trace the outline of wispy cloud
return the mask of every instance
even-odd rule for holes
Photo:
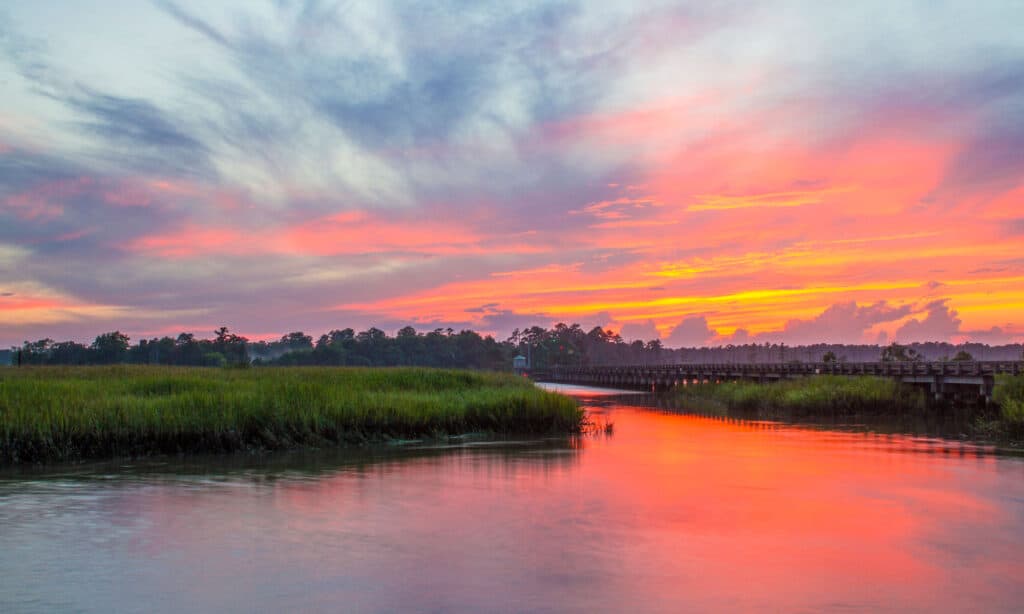
[[[1018,334],[1024,293],[1019,256],[1024,55],[1014,26],[1024,15],[1013,2],[894,7],[884,4],[737,7],[729,3],[438,2],[427,5],[385,1],[200,3],[156,0],[145,5],[68,5],[58,21],[39,3],[13,4],[0,22],[0,278],[22,302],[17,325],[0,326],[0,346],[33,335],[137,326],[138,331],[228,323],[241,332],[336,326],[340,317],[356,323],[415,322],[500,329],[540,319],[627,324],[693,344],[724,339],[717,331],[795,340],[816,335],[867,338],[881,330],[908,335]],[[884,8],[884,23],[869,18]]]
[[[824,190],[808,191],[797,191],[741,196],[707,195],[698,197],[699,203],[687,206],[688,211],[713,211],[755,208],[779,208],[798,207],[823,203],[829,195],[854,191],[852,187],[839,187]]]

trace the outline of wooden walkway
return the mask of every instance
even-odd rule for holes
[[[995,376],[1000,374],[1019,375],[1024,374],[1024,362],[971,361],[965,362],[779,363],[638,365],[630,366],[556,367],[546,369],[526,370],[527,374],[536,381],[659,391],[694,383],[713,383],[743,380],[769,382],[785,379],[819,375],[892,377],[904,383],[924,387],[937,399],[978,395],[987,401],[991,399]]]

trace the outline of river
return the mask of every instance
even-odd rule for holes
[[[819,611],[1020,611],[1024,597],[1024,460],[956,441],[717,418],[645,407],[640,397],[602,395],[583,389],[575,391],[600,423],[612,422],[614,429],[573,439],[199,458],[10,470],[0,473],[0,612],[265,612],[534,611],[540,612]]]

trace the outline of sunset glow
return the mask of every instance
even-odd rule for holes
[[[354,3],[342,12],[326,4],[165,2],[135,4],[118,17],[91,2],[16,3],[0,18],[0,343],[1,348],[44,336],[86,339],[116,327],[137,338],[175,330],[210,331],[223,324],[252,337],[344,327],[470,328],[504,338],[513,328],[564,322],[608,326],[630,338],[660,336],[668,347],[747,342],[1024,341],[1024,39],[1017,33],[1024,11],[1018,3],[918,5],[809,3],[799,12],[766,3],[755,9],[699,3],[530,3],[526,6]]]

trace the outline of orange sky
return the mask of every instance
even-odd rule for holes
[[[117,327],[137,337],[222,326],[259,339],[298,329],[316,334],[332,328],[467,327],[505,337],[513,328],[562,322],[609,326],[630,338],[660,337],[670,346],[744,342],[1024,341],[1024,151],[1022,45],[1011,27],[1018,8],[994,5],[895,10],[877,21],[863,8],[806,7],[801,11],[693,11],[681,6],[589,7],[576,14],[494,11],[479,15],[425,15],[394,7],[313,23],[283,7],[137,8],[134,22],[146,38],[166,44],[140,48],[115,36],[78,38],[29,8],[15,11],[7,58],[0,67],[12,94],[0,109],[0,344],[47,336],[84,339]],[[207,72],[153,82],[157,67],[182,66],[201,57]],[[331,42],[353,30],[380,34],[340,50]],[[445,34],[462,19],[471,19],[480,37]],[[432,23],[431,38],[404,27]],[[122,67],[112,60],[132,51],[134,60]],[[31,46],[32,35],[54,42]]]

